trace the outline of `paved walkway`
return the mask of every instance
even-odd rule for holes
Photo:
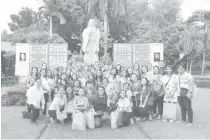
[[[210,107],[209,103],[210,95],[210,89],[198,89],[198,97],[193,101],[194,121],[194,125],[188,129],[184,124],[178,122],[174,123],[165,122],[154,120],[152,122],[148,122],[148,121],[131,126],[117,129],[113,131],[110,127],[109,121],[106,121],[105,125],[101,128],[93,130],[87,130],[86,132],[78,131],[71,130],[71,123],[63,124],[65,125],[57,124],[54,125],[50,124],[45,128],[46,124],[49,119],[45,118],[41,116],[37,124],[39,125],[31,124],[29,120],[21,118],[21,111],[26,108],[20,107],[2,107],[2,138],[30,138],[53,139],[98,139],[104,139],[102,138],[111,139],[147,139],[151,138],[156,139],[178,139],[176,138],[183,139],[210,139],[210,120],[209,122],[210,114]],[[178,113],[180,114],[180,109]]]

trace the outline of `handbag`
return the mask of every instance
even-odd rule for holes
[[[164,102],[163,105],[163,114],[162,118],[165,119],[176,120],[177,110],[177,104],[175,103],[170,103]]]
[[[83,113],[77,110],[74,110],[73,115],[72,129],[75,130],[80,130],[85,131],[86,129],[86,124],[85,117]]]
[[[153,92],[157,95],[156,96],[160,95],[163,91],[163,85],[157,82],[157,80],[156,81],[152,84],[152,88]],[[160,77],[156,78],[158,79]]]
[[[182,97],[186,97],[186,96],[188,93],[188,89],[184,88],[181,88],[180,84],[181,86],[180,81],[180,74],[179,77],[179,81],[180,95]]]
[[[89,129],[94,129],[95,127],[94,113],[91,109],[89,110],[84,112],[85,118],[86,123]]]

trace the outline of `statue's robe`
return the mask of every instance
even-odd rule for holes
[[[84,29],[82,36],[83,38],[83,42],[82,49],[84,53],[84,58],[83,56],[84,63],[89,64],[94,64],[99,61],[98,55],[99,49],[99,43],[101,35],[99,29],[98,29],[95,27],[86,27],[88,28]]]

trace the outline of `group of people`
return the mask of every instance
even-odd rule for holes
[[[28,79],[27,84],[27,105],[28,111],[31,115],[31,122],[36,122],[39,116],[40,111],[42,111],[43,115],[49,115],[52,124],[58,122],[63,123],[68,119],[72,120],[72,129],[81,130],[86,130],[86,127],[93,129],[102,126],[102,119],[105,114],[111,120],[111,128],[115,129],[116,128],[133,124],[138,121],[151,121],[155,119],[172,122],[176,121],[176,106],[178,102],[181,109],[182,121],[187,123],[187,126],[191,126],[193,121],[193,113],[191,104],[193,96],[195,97],[197,90],[192,75],[185,71],[185,66],[181,63],[177,68],[177,72],[173,72],[171,66],[161,67],[155,66],[149,71],[147,66],[141,66],[137,64],[129,68],[124,68],[119,64],[115,66],[111,65],[105,65],[101,66],[95,65],[89,65],[81,64],[80,66],[75,65],[66,69],[62,67],[52,70],[48,69],[47,64],[43,63],[39,71],[35,66],[31,71],[31,74]]]

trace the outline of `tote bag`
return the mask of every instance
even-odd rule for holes
[[[89,109],[89,110],[84,112],[85,118],[86,123],[89,129],[94,129],[95,127],[94,113],[93,111]]]
[[[111,127],[112,129],[116,129],[118,127],[117,123],[119,115],[120,114],[116,111],[112,112],[110,116],[111,120]]]
[[[176,120],[177,112],[177,104],[175,103],[168,103],[164,102],[163,107],[163,116],[162,117],[163,119]]]
[[[86,129],[86,123],[84,113],[83,113],[79,111],[75,111],[74,109],[73,116],[72,129],[75,130],[80,130],[85,131]]]

